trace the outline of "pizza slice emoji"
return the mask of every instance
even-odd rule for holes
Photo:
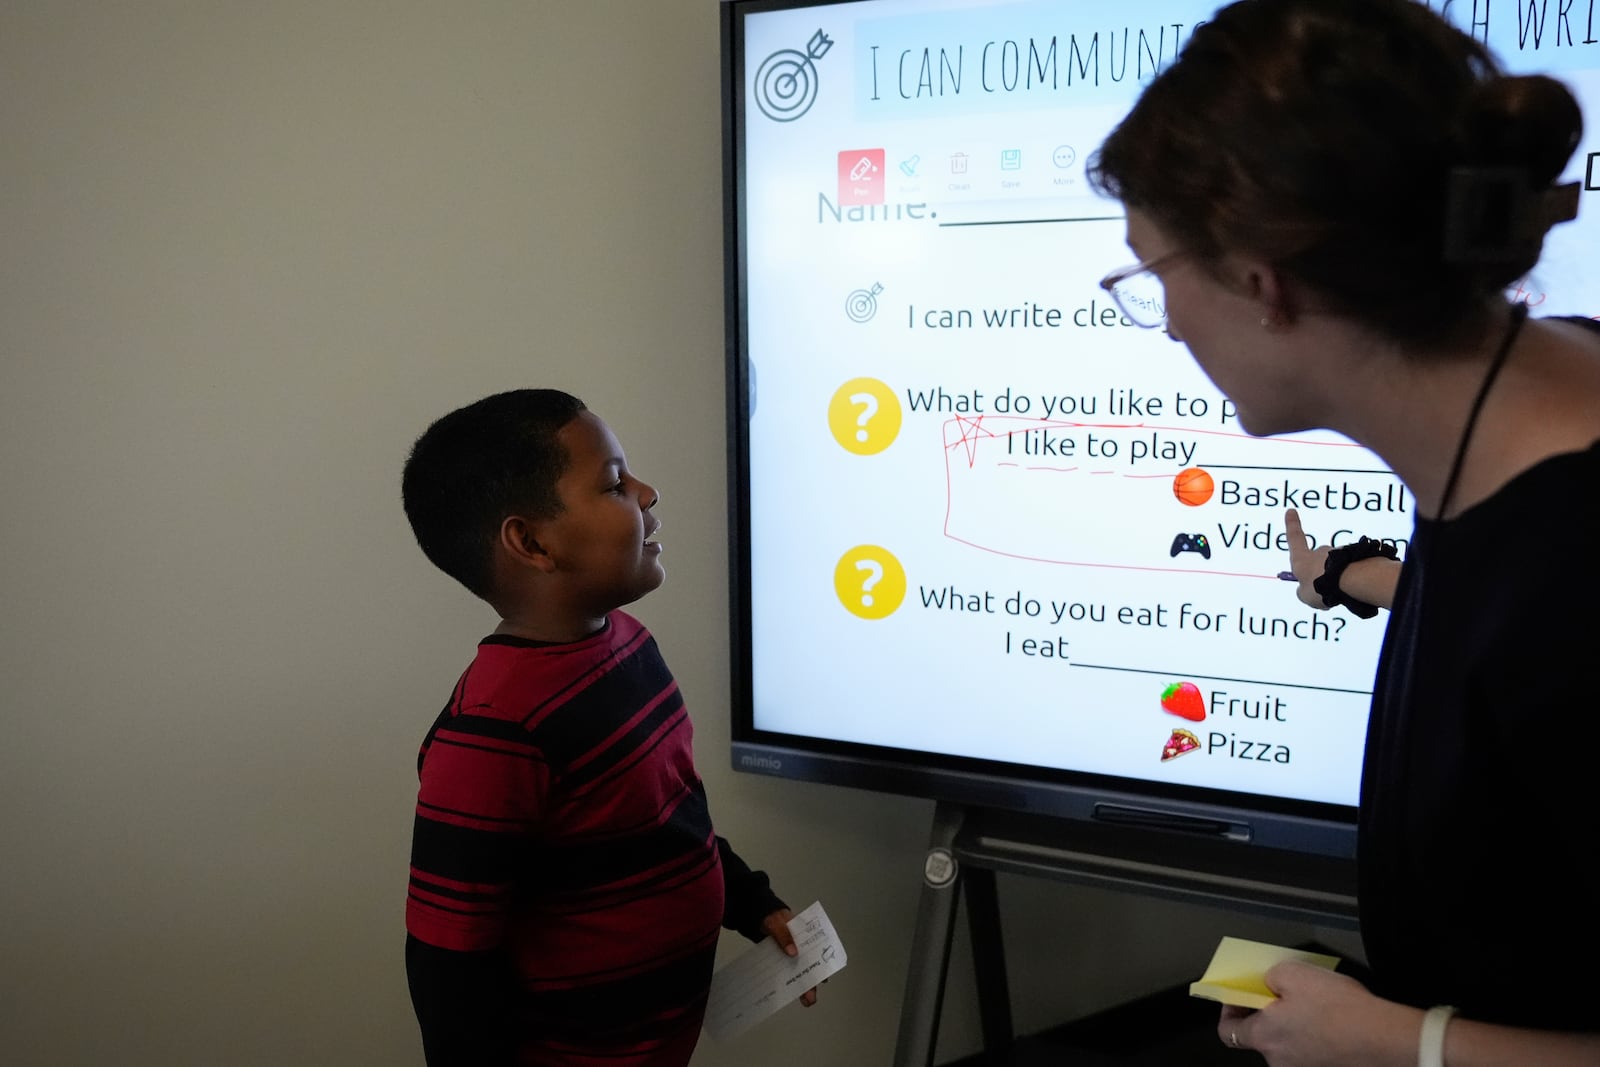
[[[1198,687],[1192,682],[1185,681],[1170,684],[1162,692],[1160,702],[1163,709],[1170,713],[1193,722],[1202,722],[1206,717],[1206,709],[1204,699]]]
[[[1192,751],[1201,747],[1195,734],[1187,730],[1179,728],[1174,730],[1164,746],[1162,752],[1161,760],[1165,762]]]

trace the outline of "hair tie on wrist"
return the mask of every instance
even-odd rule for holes
[[[1322,574],[1313,581],[1313,588],[1322,598],[1325,607],[1331,608],[1342,605],[1360,618],[1370,618],[1377,614],[1377,607],[1348,595],[1339,586],[1346,568],[1352,563],[1371,558],[1381,557],[1396,561],[1399,552],[1394,544],[1363,536],[1358,542],[1329,550]]]
[[[1418,1067],[1444,1067],[1443,1050],[1445,1031],[1449,1021],[1457,1010],[1452,1006],[1440,1005],[1431,1008],[1424,1014],[1419,1044]]]

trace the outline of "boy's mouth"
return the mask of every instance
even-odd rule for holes
[[[643,543],[647,546],[654,546],[659,547],[659,542],[653,540],[655,533],[661,528],[661,523],[658,519],[646,532],[646,536]]]

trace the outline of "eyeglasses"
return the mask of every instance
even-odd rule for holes
[[[1135,325],[1146,329],[1161,327],[1166,323],[1165,294],[1163,283],[1152,273],[1155,268],[1184,253],[1186,249],[1179,248],[1109,274],[1100,281],[1101,288],[1108,292],[1123,315]]]

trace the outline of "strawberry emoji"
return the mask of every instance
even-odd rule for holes
[[[1168,712],[1193,722],[1203,722],[1206,716],[1205,702],[1198,687],[1192,683],[1186,681],[1171,684],[1163,690],[1160,700],[1162,708]]]

